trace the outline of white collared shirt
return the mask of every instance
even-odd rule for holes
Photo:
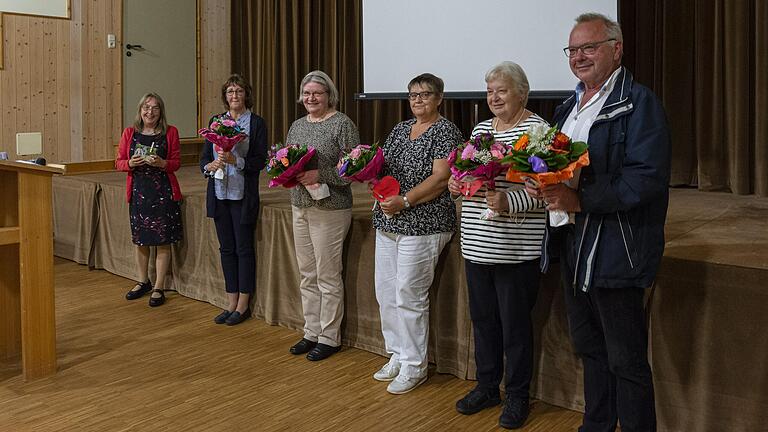
[[[568,136],[574,141],[583,141],[589,144],[588,140],[591,127],[603,107],[614,87],[621,69],[620,65],[606,81],[601,88],[583,107],[579,108],[580,103],[585,91],[585,86],[581,81],[576,88],[576,103],[563,124],[561,131]]]
[[[621,69],[620,65],[606,81],[598,92],[580,108],[581,99],[584,95],[586,89],[582,81],[576,86],[576,103],[563,124],[561,131],[572,139],[572,141],[581,141],[585,142],[589,145],[588,139],[591,127],[605,104],[609,96],[613,90]],[[567,186],[573,189],[577,189],[580,176],[581,168],[575,170],[573,178],[565,182]],[[574,224],[575,220],[573,213],[569,213],[569,222]]]

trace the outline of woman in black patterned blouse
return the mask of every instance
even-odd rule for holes
[[[408,393],[427,379],[427,354],[429,311],[428,293],[434,277],[434,270],[443,247],[448,243],[456,227],[456,211],[447,189],[447,181],[450,175],[447,159],[449,154],[462,140],[461,134],[455,125],[441,116],[438,111],[442,98],[444,85],[441,79],[431,74],[425,73],[414,78],[408,85],[410,106],[415,118],[399,123],[393,130],[382,147],[386,160],[383,175],[392,175],[401,185],[400,194],[386,199],[374,211],[373,224],[376,230],[375,283],[386,350],[390,356],[390,361],[374,374],[374,380],[391,381],[386,391],[395,394]]]

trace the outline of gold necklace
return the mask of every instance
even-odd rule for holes
[[[516,122],[509,127],[503,130],[506,131],[515,128],[519,124],[527,110],[526,108],[522,108],[520,115],[518,117]],[[493,129],[499,131],[498,125],[499,127],[500,119],[496,116],[492,122],[492,124]],[[496,122],[494,126],[493,122]]]

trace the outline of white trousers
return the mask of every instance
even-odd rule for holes
[[[333,210],[326,210],[313,207],[303,208],[292,206],[293,232],[295,249],[300,275],[300,289],[304,319],[304,338],[332,346],[339,346],[341,342],[340,326],[343,318],[344,298],[344,288],[342,276],[343,263],[342,258],[344,240],[351,224],[351,209]]]
[[[380,307],[381,324],[387,352],[401,365],[400,374],[408,378],[426,376],[428,366],[427,353],[429,330],[429,290],[434,278],[434,271],[443,247],[449,242],[452,232],[421,236],[407,236],[388,233],[377,230],[376,235],[375,260],[375,281],[376,297]]]

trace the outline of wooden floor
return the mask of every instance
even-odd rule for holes
[[[298,333],[253,319],[236,327],[217,326],[211,319],[218,312],[213,306],[170,293],[166,305],[149,309],[146,297],[129,303],[122,298],[132,282],[103,271],[88,271],[86,267],[56,258],[56,304],[59,368],[57,375],[25,384],[18,364],[0,363],[0,431],[370,431],[483,431],[500,430],[497,424],[500,408],[489,409],[470,417],[457,414],[453,403],[475,385],[448,375],[434,375],[423,385],[407,395],[394,396],[386,393],[386,383],[375,382],[370,375],[386,362],[383,357],[356,349],[345,349],[330,359],[316,364],[288,353],[288,348],[301,337]],[[534,401],[525,431],[573,431],[580,423],[581,414]]]

